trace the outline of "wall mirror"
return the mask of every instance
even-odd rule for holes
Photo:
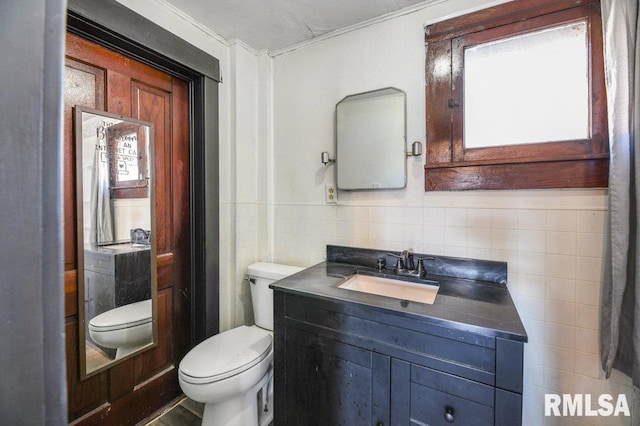
[[[76,145],[78,269],[79,356],[82,378],[88,377],[155,345],[157,340],[155,295],[156,291],[156,267],[153,135],[153,124],[77,106],[74,112]]]
[[[406,94],[397,88],[385,88],[347,96],[336,105],[336,158],[337,188],[344,190],[397,189],[406,187]]]

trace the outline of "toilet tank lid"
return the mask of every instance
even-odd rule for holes
[[[304,268],[295,266],[272,263],[264,262],[257,262],[248,266],[247,271],[247,275],[258,278],[264,278],[276,280],[292,275],[303,270]]]

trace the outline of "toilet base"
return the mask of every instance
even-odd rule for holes
[[[271,366],[267,373],[253,388],[243,394],[238,395],[218,402],[205,405],[202,421],[202,426],[268,426],[273,419],[273,370]],[[265,405],[267,406],[267,411],[263,410]]]
[[[123,358],[129,355],[138,351],[142,348],[150,343],[150,342],[142,345],[129,347],[121,347],[117,348],[115,358],[114,357],[115,360]]]

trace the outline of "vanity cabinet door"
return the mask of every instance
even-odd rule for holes
[[[286,372],[285,383],[276,382],[275,387],[284,386],[286,413],[277,422],[289,425],[339,425],[354,426],[389,425],[389,396],[390,358],[370,351],[294,328],[288,328],[285,355]]]

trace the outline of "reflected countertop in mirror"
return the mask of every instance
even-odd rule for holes
[[[90,250],[95,252],[115,254],[119,254],[123,253],[132,252],[142,251],[151,249],[151,244],[145,244],[126,242],[118,243],[106,245],[93,245],[85,246],[85,250]]]

